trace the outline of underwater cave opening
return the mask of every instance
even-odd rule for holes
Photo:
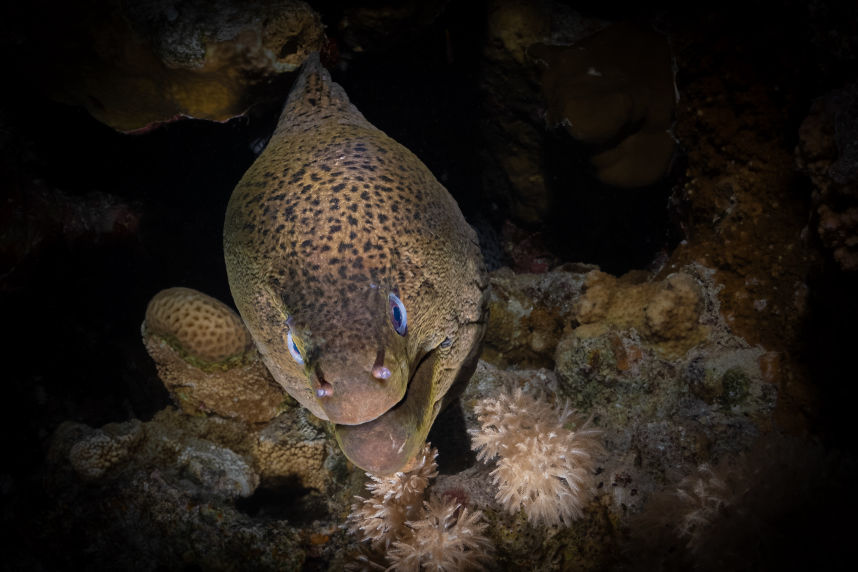
[[[546,133],[545,152],[545,178],[552,197],[552,214],[548,219],[544,228],[549,249],[564,261],[597,264],[603,271],[619,276],[631,270],[644,269],[650,266],[663,254],[669,255],[683,238],[679,228],[674,222],[669,205],[675,177],[669,174],[654,184],[638,188],[619,188],[600,182],[594,175],[588,159],[588,151],[562,128],[556,128]],[[676,165],[682,161],[680,157],[674,160]]]
[[[305,525],[318,520],[325,520],[329,518],[327,500],[324,494],[315,489],[304,487],[297,475],[264,479],[251,496],[238,499],[235,504],[237,509],[247,515],[254,518],[276,520],[286,520],[295,525]]]

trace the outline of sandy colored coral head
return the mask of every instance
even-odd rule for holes
[[[150,335],[156,335],[179,347],[183,351],[193,357],[208,363],[217,363],[242,354],[250,348],[252,341],[239,316],[225,304],[214,298],[189,288],[176,287],[163,290],[156,294],[148,304],[143,330]]]

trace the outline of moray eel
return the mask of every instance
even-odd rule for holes
[[[465,221],[454,199],[417,157],[366,120],[313,53],[306,61],[293,87],[269,143],[235,187],[227,208],[224,232],[225,257],[230,287],[237,307],[269,370],[286,391],[318,417],[331,421],[340,448],[353,463],[371,473],[387,474],[404,469],[420,449],[440,409],[473,374],[486,324],[487,279],[475,232]]]

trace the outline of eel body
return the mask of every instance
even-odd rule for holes
[[[270,371],[287,392],[316,415],[331,422],[342,450],[352,462],[371,473],[386,474],[401,470],[417,454],[442,406],[473,373],[486,321],[488,281],[474,230],[466,223],[454,199],[416,156],[368,122],[314,55],[308,58],[293,87],[271,140],[234,189],[227,209],[224,232],[225,257],[231,291],[238,309]]]

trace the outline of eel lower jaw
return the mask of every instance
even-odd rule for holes
[[[342,450],[348,459],[363,470],[376,475],[390,474],[402,470],[417,453],[424,443],[434,416],[433,389],[433,377],[435,357],[435,350],[423,358],[411,378],[404,398],[389,410],[375,419],[358,425],[334,424],[335,436]]]

